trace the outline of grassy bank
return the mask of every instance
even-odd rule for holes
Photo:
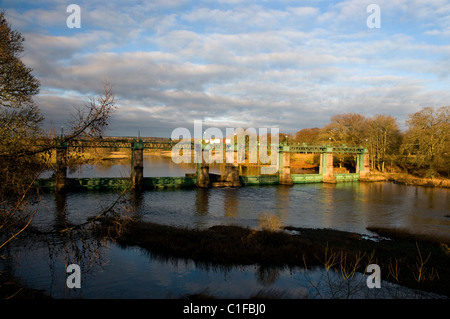
[[[450,179],[440,178],[423,178],[415,176],[410,174],[400,173],[392,173],[370,172],[367,176],[361,177],[361,181],[367,182],[371,182],[390,181],[398,184],[416,186],[435,187],[450,188]]]
[[[357,271],[363,273],[368,265],[372,263],[378,264],[382,271],[382,279],[408,287],[450,296],[450,244],[398,233],[387,234],[388,230],[383,231],[384,236],[389,235],[390,239],[384,239],[377,241],[366,239],[359,234],[327,229],[310,229],[287,227],[280,231],[258,230],[236,226],[215,226],[202,230],[169,226],[146,222],[129,221],[125,225],[111,220],[103,220],[101,227],[96,228],[99,236],[112,236],[122,246],[138,246],[147,250],[150,254],[162,258],[178,258],[191,259],[198,263],[208,265],[225,266],[257,264],[262,266],[295,267],[303,267],[322,266],[336,269],[345,274]],[[119,235],[116,231],[121,224]]]

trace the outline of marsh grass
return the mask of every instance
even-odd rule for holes
[[[312,229],[289,227],[281,227],[287,230],[296,231],[295,235],[282,231],[270,231],[266,229],[259,230],[237,226],[215,226],[205,229],[192,229],[127,219],[125,227],[116,227],[120,221],[105,217],[95,229],[97,236],[113,236],[118,244],[124,246],[139,246],[153,255],[162,258],[179,258],[193,261],[198,265],[210,265],[228,267],[243,265],[258,265],[262,267],[300,267],[306,269],[316,266],[323,266],[328,271],[338,272],[346,285],[351,282],[357,272],[365,274],[367,266],[372,263],[378,264],[382,271],[382,279],[391,281],[410,288],[433,292],[450,297],[450,257],[439,242],[419,241],[412,236],[390,236],[390,240],[384,239],[378,241],[366,240],[359,234],[327,229]],[[114,234],[114,229],[120,229],[120,233]]]
[[[262,230],[269,231],[278,231],[282,229],[282,223],[279,217],[276,215],[269,213],[263,213],[259,215],[259,226]]]

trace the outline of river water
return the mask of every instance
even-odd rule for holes
[[[417,297],[421,294],[383,282],[382,289],[368,289],[363,275],[357,275],[351,284],[353,288],[337,274],[327,273],[321,268],[309,269],[263,269],[255,265],[227,268],[210,265],[198,265],[189,260],[167,259],[163,260],[135,247],[122,247],[112,242],[95,243],[88,238],[68,240],[55,236],[25,236],[21,239],[13,241],[8,249],[9,260],[1,266],[13,273],[31,288],[39,289],[56,298],[177,298],[189,294],[204,293],[223,298],[247,298],[261,293],[284,298],[344,298],[348,297],[367,298]],[[417,234],[434,234],[450,238],[450,191],[446,189],[407,186],[390,183],[350,183],[332,184],[297,184],[293,186],[257,186],[237,188],[193,189],[173,189],[146,191],[137,200],[120,202],[119,206],[147,221],[194,228],[204,228],[216,225],[237,225],[259,228],[262,215],[274,215],[285,226],[320,228],[329,228],[360,233],[377,240],[367,227],[374,226],[402,228]],[[63,195],[43,194],[33,221],[33,226],[45,231],[85,221],[113,203],[119,194],[112,192],[82,192]],[[145,157],[144,176],[181,176],[195,171],[195,167],[174,165],[169,159],[151,156]],[[129,164],[104,166],[85,167],[80,171],[70,172],[69,177],[112,177],[129,176]],[[69,289],[66,284],[66,266],[71,263],[79,263],[82,271],[82,287],[78,289]],[[221,171],[219,166],[213,170]]]

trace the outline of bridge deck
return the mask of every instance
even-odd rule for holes
[[[188,142],[182,142],[178,140],[164,139],[112,139],[107,138],[103,139],[75,139],[68,141],[65,145],[66,147],[75,148],[109,148],[113,149],[122,148],[131,148],[136,147],[144,149],[152,149],[169,150],[186,147],[187,147],[194,151],[196,145],[200,145],[200,143]],[[280,151],[295,153],[347,153],[360,154],[365,152],[365,148],[361,146],[354,146],[340,145],[336,146],[324,145],[311,145],[290,143],[292,144],[281,144],[267,145],[267,150],[270,150],[275,147]],[[223,144],[222,147],[223,151],[229,150],[234,148],[235,152],[241,150],[237,145],[229,144]],[[242,148],[246,151],[253,150],[258,150],[259,147],[255,144],[251,145],[247,144]],[[221,146],[216,145],[214,146],[216,150]],[[202,147],[203,148],[210,144],[203,144]]]

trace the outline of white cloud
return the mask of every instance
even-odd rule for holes
[[[100,2],[79,2],[82,9],[82,28],[76,31],[58,27],[66,19],[65,2],[54,2],[39,9],[22,7],[10,1],[8,13],[26,36],[24,62],[34,70],[42,85],[42,93],[37,99],[43,110],[60,122],[79,97],[100,93],[105,78],[113,83],[119,109],[113,127],[123,134],[127,125],[131,128],[152,126],[156,128],[151,134],[170,134],[170,129],[200,118],[234,126],[245,123],[249,126],[279,126],[288,131],[326,124],[332,115],[344,112],[358,112],[370,115],[382,112],[394,115],[400,120],[421,107],[448,105],[449,64],[450,47],[445,40],[450,31],[449,5],[444,1],[378,1],[382,11],[382,29],[370,31],[365,24],[368,14],[365,9],[371,1],[352,0],[335,3],[308,1],[304,7],[288,1],[277,2],[201,1],[194,4],[184,1],[161,1],[126,3],[105,0]],[[36,13],[40,13],[39,19],[32,19]]]

